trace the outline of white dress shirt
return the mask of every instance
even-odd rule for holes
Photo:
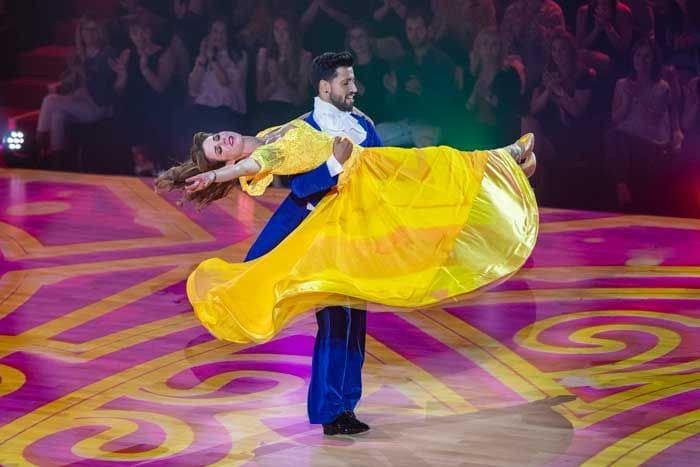
[[[360,144],[367,138],[367,132],[351,114],[350,112],[342,111],[333,105],[322,100],[318,97],[314,98],[314,109],[313,116],[322,131],[333,136],[340,136],[349,138],[355,144]],[[331,177],[334,177],[343,172],[343,166],[332,153],[326,163]],[[313,205],[309,202],[306,207],[310,211],[314,209]]]

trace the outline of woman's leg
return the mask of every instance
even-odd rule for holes
[[[62,95],[50,94],[45,97],[42,103],[38,125],[37,129],[39,133],[50,132],[50,151],[59,151],[65,148],[65,129],[66,123],[73,121],[83,123],[89,123],[97,120],[104,115],[103,110],[87,99],[72,95]]]

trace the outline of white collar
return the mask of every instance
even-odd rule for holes
[[[334,105],[324,101],[318,97],[314,98],[314,119],[322,131],[334,136],[345,136],[358,145],[365,141],[367,134],[366,130],[361,126],[357,119],[352,116],[350,112],[343,111],[334,106]]]

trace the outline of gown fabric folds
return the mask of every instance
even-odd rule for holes
[[[445,146],[407,149],[390,147],[364,148],[356,146],[339,177],[337,189],[326,195],[306,219],[271,252],[250,262],[233,263],[217,257],[203,261],[187,279],[187,292],[197,317],[213,335],[224,340],[241,343],[266,341],[273,337],[293,318],[320,307],[336,305],[359,307],[370,302],[393,311],[405,311],[461,301],[480,289],[517,272],[534,248],[538,230],[538,212],[535,197],[526,176],[505,150],[464,152]],[[294,127],[276,142],[254,156],[264,169],[251,183],[261,179],[265,185],[269,175],[314,169],[331,154],[333,138],[317,131],[303,122],[295,122]],[[311,148],[321,156],[308,157]],[[258,186],[254,191],[259,194],[265,189]]]

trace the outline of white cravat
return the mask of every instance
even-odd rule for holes
[[[348,112],[342,111],[333,105],[322,100],[315,96],[313,117],[323,132],[327,133],[333,136],[343,136],[347,137],[355,144],[359,145],[364,142],[367,136],[367,132],[353,116]]]

